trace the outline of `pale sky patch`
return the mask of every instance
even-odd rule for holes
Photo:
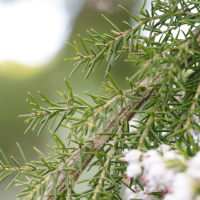
[[[71,1],[55,0],[21,0],[19,1],[15,1],[8,3],[0,2],[0,25],[1,29],[0,34],[0,62],[6,61],[8,60],[18,62],[32,67],[39,66],[43,65],[51,61],[55,56],[58,51],[62,48],[70,34],[73,26],[72,22],[72,18],[76,16],[73,14],[78,12],[75,8],[73,13],[73,7]],[[82,3],[78,5],[76,0],[74,1],[77,5],[76,8],[79,7],[80,8]],[[72,8],[71,10],[66,7],[69,4]]]

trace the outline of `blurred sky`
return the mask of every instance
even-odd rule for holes
[[[73,27],[72,22],[82,7],[84,1],[70,0],[14,0],[10,1],[0,1],[0,25],[1,29],[0,34],[0,62],[7,60],[11,60],[16,61],[25,65],[34,67],[43,65],[52,60],[59,49],[60,50],[64,43],[64,40],[70,36],[71,31]]]

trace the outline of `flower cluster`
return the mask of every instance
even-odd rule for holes
[[[155,199],[174,200],[193,200],[191,199],[200,200],[200,193],[199,195],[200,188],[200,151],[194,157],[187,159],[182,155],[179,154],[178,151],[170,150],[170,146],[162,144],[158,149],[154,150],[150,150],[145,153],[137,150],[133,150],[127,153],[121,160],[128,162],[129,164],[126,171],[127,179],[127,183],[132,177],[135,181],[138,179],[145,189],[143,189],[138,185],[134,185],[131,187],[135,192],[135,193],[128,188],[125,193],[124,200],[137,199],[142,199],[151,200]],[[152,195],[156,193],[156,196]]]

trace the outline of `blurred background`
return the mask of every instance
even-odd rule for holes
[[[111,34],[110,30],[113,29],[99,14],[103,13],[122,30],[128,29],[122,22],[124,20],[131,23],[130,17],[116,6],[121,4],[135,15],[138,14],[137,9],[142,2],[135,0],[50,0],[0,0],[0,132],[1,136],[0,143],[0,147],[9,159],[12,154],[22,166],[24,164],[16,144],[17,141],[24,151],[28,162],[39,159],[39,155],[32,149],[34,145],[46,155],[51,151],[46,147],[46,144],[55,145],[46,128],[39,137],[37,134],[38,130],[30,131],[24,135],[24,132],[29,125],[23,122],[24,118],[17,118],[21,114],[28,114],[30,111],[26,101],[29,97],[27,93],[30,92],[38,102],[42,104],[38,92],[40,91],[53,101],[59,101],[62,99],[56,91],[62,92],[67,89],[64,82],[64,77],[72,86],[74,92],[87,100],[89,99],[81,92],[86,90],[95,93],[99,93],[99,88],[103,81],[108,81],[103,77],[108,63],[104,62],[96,71],[90,75],[87,81],[84,80],[85,75],[80,68],[70,79],[69,75],[73,67],[73,62],[63,60],[77,55],[65,42],[73,43],[75,39],[81,47],[77,34],[80,34],[82,38],[89,37],[86,31],[92,28],[100,33],[106,33]],[[111,73],[123,90],[130,87],[125,80],[125,77],[130,77],[136,69],[132,68],[130,63],[123,63],[124,57],[112,68]],[[0,184],[0,199],[15,199],[21,188],[12,186],[8,191],[4,190],[13,176]],[[60,128],[58,131],[58,136],[64,139],[67,137],[67,130]],[[81,188],[77,188],[77,193]]]

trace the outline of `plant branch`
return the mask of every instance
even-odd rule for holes
[[[85,149],[81,149],[85,152],[100,152],[104,147],[106,142],[110,140],[112,136],[108,135],[101,135],[95,143],[91,143],[92,147],[90,148],[86,147]],[[140,109],[144,104],[151,96],[155,94],[155,88],[151,87],[144,89],[143,94],[144,95],[142,99],[143,100],[139,100],[135,101],[134,108],[136,110]],[[131,104],[129,100],[127,100],[127,107],[124,107],[118,110],[121,121],[130,121],[135,114],[135,113],[126,114],[128,113],[126,112],[132,109]],[[115,131],[117,127],[116,118],[115,114],[113,114],[107,119],[106,124],[106,128],[105,133],[110,133]],[[65,173],[65,171],[61,171],[59,176],[58,179],[56,187],[57,193],[58,194],[66,190]],[[68,174],[69,179],[74,179],[74,181],[77,181],[81,173],[76,164],[72,159],[71,161],[67,167],[70,168],[77,168],[77,170],[73,171]],[[83,170],[87,167],[94,156],[94,154],[85,154],[85,156],[82,165],[82,170]],[[51,196],[50,197],[48,196],[52,193],[53,183],[52,181],[44,195],[43,200],[55,200],[55,198]],[[159,84],[162,79],[163,75],[159,75],[153,80],[151,84]],[[147,83],[147,79],[146,79],[139,84],[144,87]],[[80,158],[80,154],[79,153],[75,158],[77,162]],[[103,127],[101,127],[97,133],[101,133]],[[92,139],[94,138],[88,138],[88,140]],[[38,200],[41,200],[39,196]]]
[[[138,97],[143,97],[141,98],[143,99],[134,101],[134,104],[132,108],[131,103],[129,99],[127,99],[127,106],[125,107],[119,108],[118,110],[120,121],[130,121],[136,113],[128,113],[128,111],[133,110],[138,110],[149,100],[151,96],[155,95],[156,91],[154,87],[147,87],[149,84],[149,80],[147,77],[146,79],[142,81],[139,85],[144,87],[143,91],[143,95],[137,94]],[[113,137],[109,135],[101,135],[96,142],[93,137],[88,138],[88,141],[89,140],[93,139],[94,141],[85,146],[82,147],[82,152],[86,153],[89,152],[99,152],[104,148],[106,143]],[[75,168],[78,170],[74,171],[73,171],[68,174],[68,179],[71,180],[77,181],[81,173],[89,164],[93,158],[95,154],[84,154],[84,159],[82,163],[82,171],[78,168],[76,163],[72,160],[71,160],[67,166],[67,168]],[[111,133],[116,131],[118,126],[116,120],[116,116],[117,115],[113,114],[107,119],[106,123],[106,127],[105,132],[107,133]],[[66,188],[65,171],[61,171],[59,175],[58,180],[56,186],[56,193],[59,194],[63,192],[66,192]],[[43,200],[55,200],[55,198],[56,197],[50,196],[52,192],[53,186],[53,180],[49,185],[48,189],[45,193],[43,197]],[[157,76],[156,76],[150,84],[151,85],[160,84],[164,76],[165,75],[161,74]],[[75,160],[78,161],[80,158],[80,153],[75,156]],[[181,68],[183,69],[186,67],[184,62],[181,62]],[[99,128],[98,133],[102,133],[103,127]],[[189,56],[188,62],[192,61],[192,56]],[[200,38],[199,31],[197,41],[199,42]],[[88,145],[90,146],[91,144],[91,148],[88,148]],[[40,196],[37,200],[41,200]],[[184,58],[184,53],[182,55]],[[79,149],[76,151],[80,151]]]

